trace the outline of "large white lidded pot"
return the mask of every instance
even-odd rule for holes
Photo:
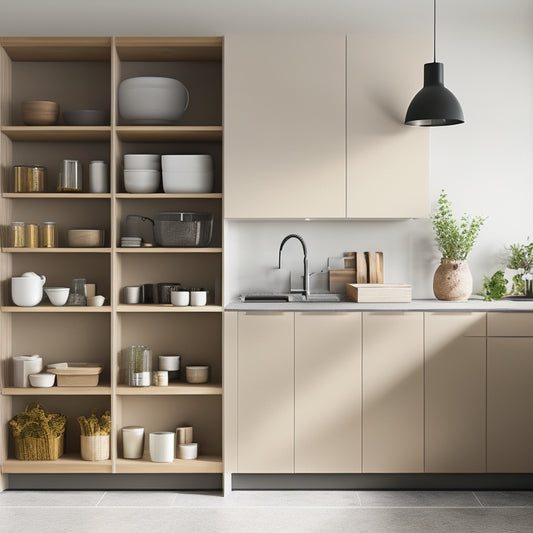
[[[30,307],[38,305],[41,301],[43,297],[43,287],[46,281],[46,277],[32,272],[27,272],[19,277],[13,277],[11,280],[11,291],[13,303],[18,306],[26,306]]]
[[[178,120],[188,108],[189,102],[189,93],[187,89],[180,81],[173,78],[144,76],[125,79],[120,84],[118,94],[119,113],[123,119],[132,120],[140,123],[151,124],[174,122]]]

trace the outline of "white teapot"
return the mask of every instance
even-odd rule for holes
[[[39,275],[33,272],[26,272],[19,277],[12,277],[11,282],[12,301],[18,306],[34,306],[40,303],[43,297],[43,287],[46,281],[46,277],[43,275]]]

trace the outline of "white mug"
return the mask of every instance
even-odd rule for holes
[[[174,432],[152,432],[149,436],[149,441],[150,457],[152,462],[167,462],[165,463],[173,462],[174,458],[175,442],[175,436]]]
[[[193,306],[205,306],[207,302],[207,291],[203,290],[192,290],[190,294],[190,305]]]
[[[123,455],[124,459],[139,459],[143,457],[144,441],[144,428],[137,426],[129,426],[122,428],[123,450]]]
[[[126,304],[136,304],[140,303],[141,287],[139,286],[125,286],[124,289],[124,300]]]
[[[171,303],[175,306],[188,306],[190,299],[190,295],[189,291],[181,290],[171,290]]]
[[[103,161],[99,161],[95,160],[90,162],[89,167],[89,192],[94,193],[105,193],[109,192],[109,188],[108,167],[107,163]]]
[[[13,277],[11,281],[11,289],[13,302],[18,306],[26,306],[30,307],[35,306],[40,303],[43,297],[43,287],[46,281],[46,277],[37,275],[37,274],[28,272],[19,277]]]

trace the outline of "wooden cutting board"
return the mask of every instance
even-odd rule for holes
[[[357,282],[356,281],[355,269],[343,269],[339,270],[329,270],[329,292],[344,293],[346,289],[346,284],[353,283]]]
[[[383,283],[383,252],[365,252],[365,257],[367,264],[368,271],[368,275],[367,282],[376,284]]]
[[[398,283],[386,284],[382,283],[378,284],[373,284],[368,283],[364,284],[346,284],[346,294],[351,300],[356,302],[373,303],[400,302],[410,302],[412,297],[412,286],[409,284],[402,284]]]

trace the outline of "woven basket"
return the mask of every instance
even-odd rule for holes
[[[110,455],[110,439],[109,435],[97,436],[83,436],[82,434],[80,443],[81,447],[81,459],[89,461],[100,461],[109,459]]]
[[[50,460],[55,460],[63,455],[64,447],[64,434],[59,437],[52,438],[18,437],[14,437],[15,449],[15,458],[21,460],[31,460],[35,461]]]

